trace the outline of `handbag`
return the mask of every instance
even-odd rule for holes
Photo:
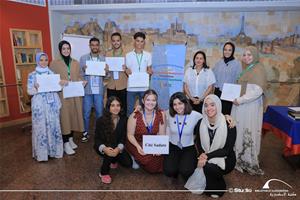
[[[206,178],[204,173],[203,168],[197,168],[193,171],[195,172],[190,176],[188,180],[184,186],[184,187],[190,191],[195,194],[202,194],[204,191],[206,187]]]

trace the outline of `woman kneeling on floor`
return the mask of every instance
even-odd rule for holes
[[[119,162],[122,166],[127,167],[132,167],[132,161],[129,154],[125,151],[124,146],[125,141],[126,137],[127,123],[127,118],[121,114],[121,101],[116,96],[111,96],[107,101],[103,116],[97,119],[96,125],[95,136],[95,141],[94,148],[99,155],[103,156],[103,162],[100,171],[99,175],[103,183],[109,184],[112,180],[109,174],[110,168],[114,169],[118,166],[117,162]]]
[[[200,139],[196,142],[198,143],[197,147],[199,151],[200,156],[198,158],[198,167],[203,168],[204,173],[206,178],[206,186],[205,190],[220,190],[218,191],[208,191],[205,193],[213,197],[218,197],[223,195],[225,193],[221,190],[226,190],[226,184],[224,180],[223,175],[227,174],[233,170],[235,166],[236,162],[236,157],[233,148],[235,143],[236,137],[236,127],[230,128],[228,123],[226,123],[225,116],[221,113],[222,107],[220,99],[215,95],[208,95],[205,99],[203,109],[202,107],[203,118],[200,122],[199,131]]]

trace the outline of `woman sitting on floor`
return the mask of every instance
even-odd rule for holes
[[[138,110],[131,114],[128,120],[128,127],[127,134],[128,140],[126,144],[126,148],[133,157],[137,164],[141,166],[145,170],[151,173],[155,173],[162,172],[163,164],[163,157],[160,155],[150,155],[145,154],[142,148],[143,139],[143,135],[159,135],[165,134],[165,126],[164,113],[158,108],[157,97],[157,93],[153,90],[149,89],[144,93],[142,101],[142,111]],[[139,168],[136,165],[132,168]]]
[[[127,167],[132,167],[132,161],[129,154],[125,151],[124,146],[125,141],[126,137],[127,123],[127,118],[121,114],[121,101],[116,96],[111,96],[107,101],[103,116],[97,119],[96,125],[95,136],[95,141],[94,148],[99,155],[103,156],[103,162],[100,171],[99,175],[103,183],[109,184],[112,180],[109,174],[110,168],[114,169],[118,167],[117,162],[119,162],[122,166]]]
[[[197,140],[197,148],[199,152],[200,156],[198,158],[198,167],[203,168],[204,173],[206,178],[206,186],[205,190],[221,190],[214,192],[208,191],[207,194],[213,197],[219,197],[225,193],[221,191],[226,189],[226,184],[224,180],[223,175],[227,174],[233,170],[235,166],[236,162],[236,157],[233,148],[235,144],[236,138],[236,129],[234,126],[232,129],[226,121],[225,116],[221,113],[222,107],[220,99],[215,95],[210,94],[206,97],[204,101],[204,105],[202,109],[203,118],[200,122],[199,127],[200,139]]]

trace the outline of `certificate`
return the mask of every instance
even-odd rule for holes
[[[86,69],[85,74],[88,75],[105,76],[105,67],[106,63],[104,62],[99,61],[87,60],[86,63],[87,68]]]
[[[169,154],[169,136],[165,135],[143,135],[143,150],[145,154]]]
[[[43,75],[38,75],[36,76],[36,80],[39,86],[38,89],[38,93],[47,92],[56,91],[60,91],[61,89],[61,87],[59,83],[60,81],[60,75],[58,74],[41,74]]]
[[[130,76],[129,74],[128,83],[128,87],[149,87],[149,74],[145,72],[133,72]]]
[[[224,83],[222,91],[222,95],[221,95],[220,99],[228,101],[235,101],[233,100],[237,98],[240,97],[241,89],[241,85],[237,84]]]
[[[125,61],[124,57],[106,57],[106,63],[109,67],[109,71],[125,71],[123,70],[123,66],[125,62]]]
[[[80,96],[84,96],[84,88],[82,83],[84,82],[81,81],[77,81],[79,82],[68,82],[68,84],[64,87],[63,88],[63,97],[66,98],[76,97]]]

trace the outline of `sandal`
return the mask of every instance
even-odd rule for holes
[[[99,177],[101,178],[101,182],[106,184],[110,184],[112,180],[110,176],[111,175],[101,175],[99,172]]]

